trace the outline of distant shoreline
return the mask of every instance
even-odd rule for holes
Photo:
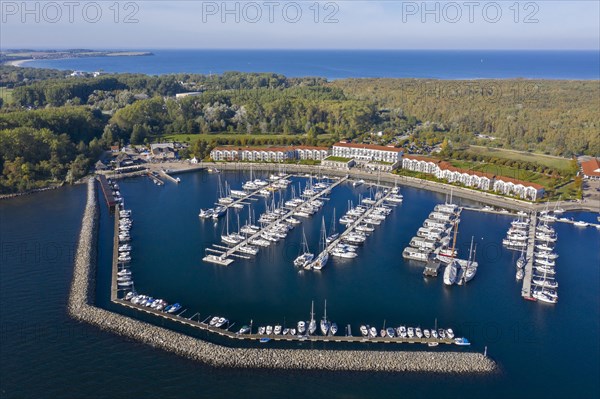
[[[25,53],[24,58],[12,59],[5,59],[0,62],[0,64],[18,67],[26,67],[25,63],[32,61],[59,60],[64,59],[86,58],[99,57],[125,57],[148,56],[155,55],[151,52],[143,51],[125,51],[97,52],[91,51],[83,53],[59,52],[35,52]],[[19,57],[18,52],[12,57]]]

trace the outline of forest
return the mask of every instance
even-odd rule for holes
[[[0,193],[9,193],[77,179],[84,176],[103,150],[114,144],[142,144],[162,140],[165,136],[184,135],[199,138],[190,140],[190,152],[203,157],[216,144],[238,144],[299,143],[328,145],[342,138],[407,146],[449,142],[458,157],[464,155],[460,150],[470,144],[533,151],[570,157],[577,154],[600,155],[600,89],[598,81],[531,81],[517,80],[451,81],[397,79],[346,79],[329,82],[319,77],[289,78],[278,74],[229,72],[219,75],[180,74],[153,76],[138,74],[108,74],[95,77],[71,77],[67,71],[0,66],[0,183]],[[184,97],[175,97],[180,93],[192,93]]]

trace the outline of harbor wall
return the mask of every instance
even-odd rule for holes
[[[486,374],[497,372],[498,368],[494,361],[480,353],[465,352],[393,351],[282,349],[263,348],[237,348],[221,346],[138,320],[94,306],[95,280],[97,261],[97,237],[99,213],[95,181],[91,178],[88,182],[88,195],[80,232],[68,305],[68,312],[74,319],[169,352],[216,367],[322,370],[357,371],[410,372],[423,372],[461,374],[466,373]]]

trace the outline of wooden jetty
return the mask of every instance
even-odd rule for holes
[[[158,185],[164,185],[164,183],[161,179],[157,177],[151,172],[147,172],[147,175],[152,181]]]

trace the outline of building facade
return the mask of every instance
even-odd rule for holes
[[[243,148],[227,147],[217,147],[212,150],[210,154],[211,158],[215,161],[241,161],[264,162],[284,162],[290,160],[324,160],[328,155],[328,149],[324,147],[315,147],[303,146],[295,147],[292,146],[288,147],[259,147],[253,148],[247,147]]]
[[[453,167],[450,163],[426,157],[414,155],[404,155],[402,162],[402,167],[407,170],[435,175],[439,179],[447,181],[449,183],[459,183],[466,187],[475,188],[484,191],[494,191],[504,195],[515,196],[525,199],[534,201],[544,196],[544,190],[543,186],[533,183],[496,175],[489,173]]]
[[[332,150],[332,155],[337,157],[350,158],[354,159],[357,161],[368,161],[386,162],[390,164],[394,164],[399,163],[402,159],[403,150],[399,148],[390,147],[367,144],[360,144],[341,142],[334,144]]]

